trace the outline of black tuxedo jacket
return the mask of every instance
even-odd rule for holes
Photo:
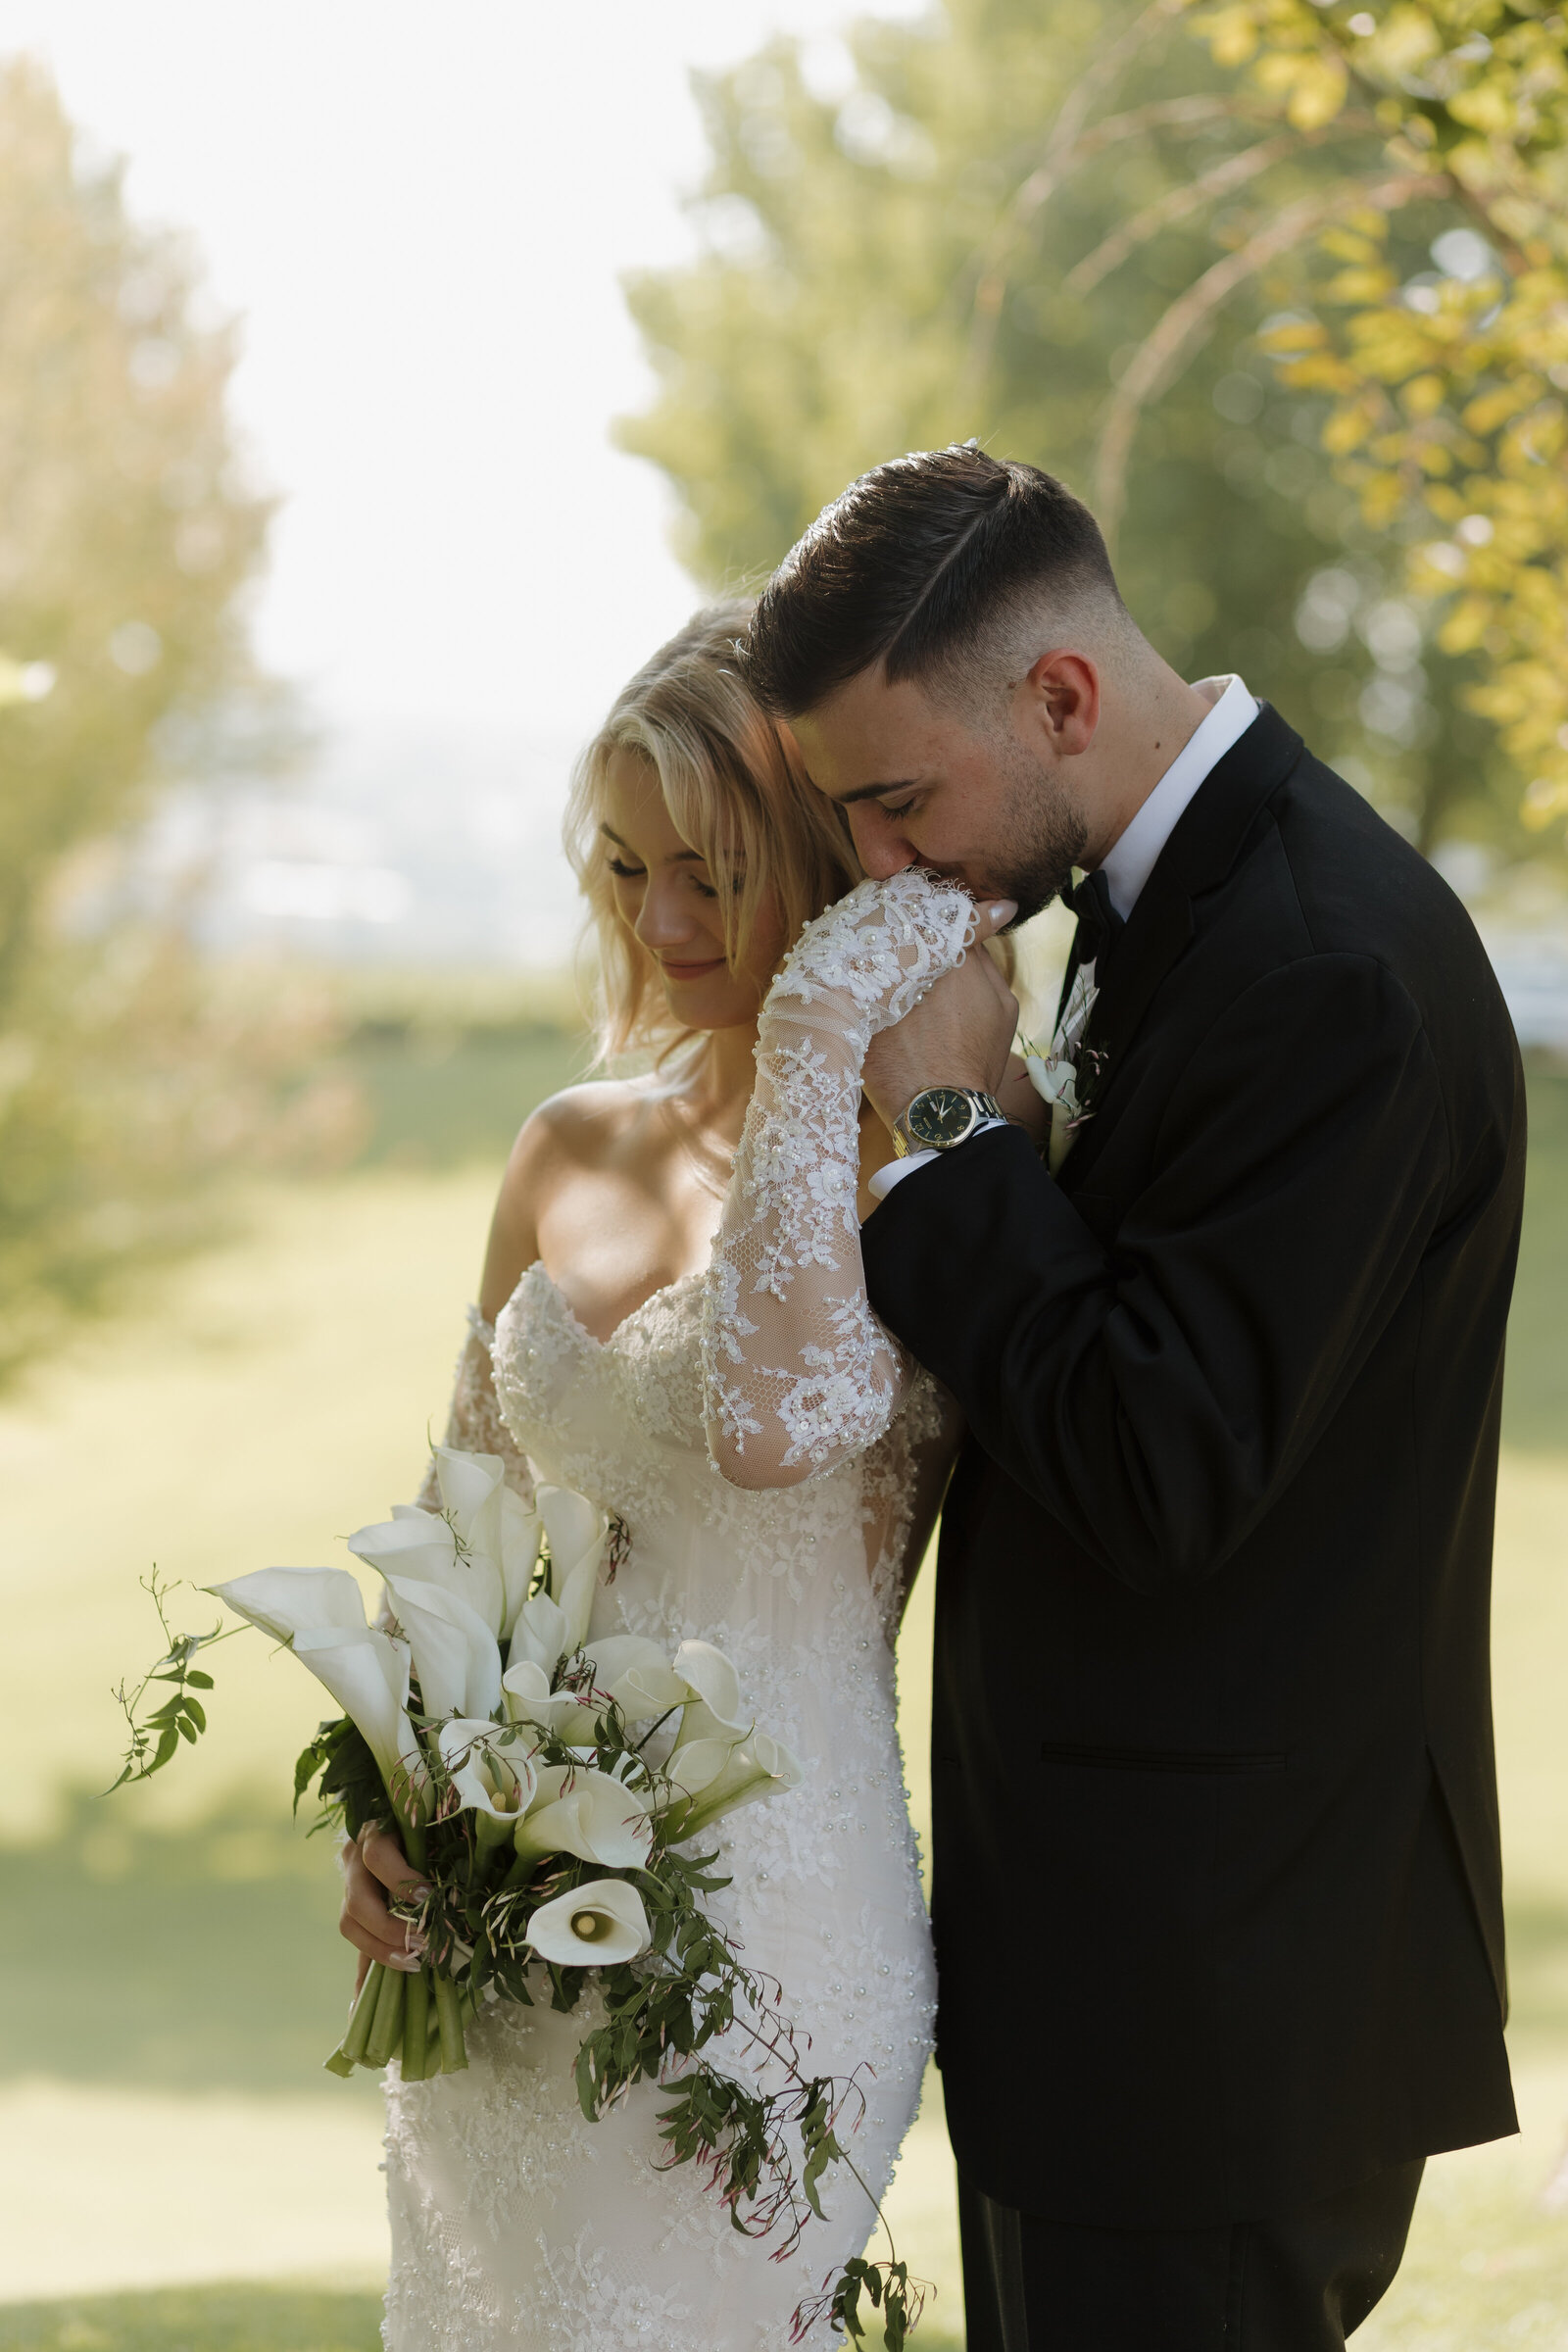
[[[1489,1597],[1504,1329],[1519,1235],[1525,1144],[1522,1072],[1508,1014],[1468,916],[1435,872],[1266,706],[1180,818],[1108,962],[1087,1041],[1104,1056],[1094,1109],[1054,1181],[1019,1129],[991,1131],[895,1188],[861,1236],[875,1310],[960,1400],[971,1431],[945,1506],[937,1596],[933,1770],[939,2056],[959,2165],[994,2199],[1057,2220],[1170,2228],[1280,2215],[1411,2157],[1512,2131],[1489,1666]]]

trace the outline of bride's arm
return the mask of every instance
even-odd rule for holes
[[[861,1067],[871,1037],[903,1017],[937,977],[960,959],[976,928],[976,910],[964,891],[910,869],[883,883],[865,882],[804,930],[773,983],[760,1022],[756,1082],[715,1248],[703,1329],[708,1446],[714,1464],[731,1483],[752,1489],[795,1485],[872,1444],[900,1409],[905,1358],[870,1309],[864,1286],[857,1206]]]

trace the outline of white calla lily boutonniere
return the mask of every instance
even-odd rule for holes
[[[1083,1044],[1098,992],[1095,980],[1095,965],[1092,960],[1078,969],[1048,1050],[1044,1052],[1022,1040],[1023,1055],[1031,1083],[1051,1111],[1051,1124],[1047,1149],[1048,1169],[1053,1176],[1059,1172],[1080,1127],[1092,1113],[1089,1094],[1102,1067],[1103,1056]]]

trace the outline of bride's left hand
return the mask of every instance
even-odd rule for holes
[[[976,941],[962,962],[936,980],[906,1018],[872,1039],[864,1063],[863,1090],[888,1128],[918,1093],[933,1085],[953,1085],[995,1094],[1004,1082],[1019,1015],[1018,1004],[990,955],[977,952],[979,943],[1011,919],[1017,907],[1004,900],[979,908]]]

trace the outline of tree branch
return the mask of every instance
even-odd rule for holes
[[[1067,292],[1086,295],[1135,251],[1164,227],[1191,216],[1213,198],[1229,193],[1303,147],[1317,145],[1329,137],[1353,135],[1374,126],[1366,117],[1348,121],[1343,115],[1333,123],[1305,133],[1290,129],[1221,160],[1192,180],[1176,186],[1133,216],[1073,268],[1063,282]]]
[[[1380,182],[1357,181],[1327,196],[1310,196],[1289,207],[1238,250],[1212,266],[1170,305],[1124,370],[1107,410],[1097,452],[1095,507],[1108,544],[1113,545],[1124,506],[1127,464],[1142,412],[1169,388],[1200,346],[1225,302],[1243,283],[1341,214],[1368,205],[1391,212],[1413,200],[1451,194],[1452,182],[1445,173],[1404,174]]]

